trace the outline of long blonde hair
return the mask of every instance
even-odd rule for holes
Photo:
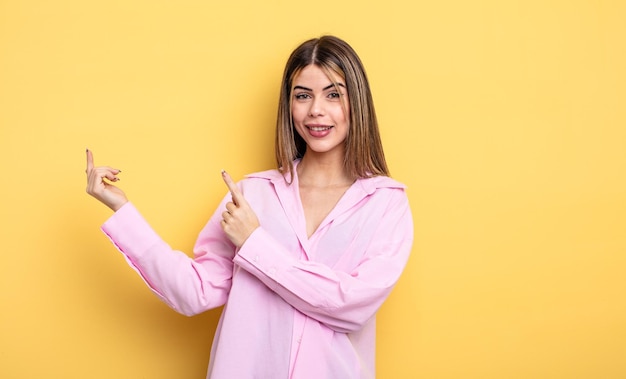
[[[349,175],[355,178],[361,178],[382,175],[388,176],[389,173],[385,159],[369,83],[362,63],[355,51],[345,41],[333,36],[323,36],[304,42],[293,51],[288,60],[284,72],[280,92],[276,130],[275,152],[278,168],[284,175],[288,172],[293,179],[293,161],[303,156],[306,150],[306,143],[298,134],[294,127],[291,112],[292,84],[294,79],[303,68],[312,64],[317,66],[327,73],[333,72],[345,80],[348,95],[350,115],[349,120],[349,131],[345,143],[345,151],[344,164]]]

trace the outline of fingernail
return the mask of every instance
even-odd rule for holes
[[[221,171],[222,176],[223,175],[227,172],[223,169]]]

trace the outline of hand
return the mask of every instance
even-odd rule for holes
[[[122,171],[120,170],[105,166],[98,167],[94,167],[93,159],[93,155],[91,151],[87,149],[86,153],[87,157],[87,166],[86,170],[87,178],[87,185],[86,192],[113,210],[116,211],[122,207],[128,200],[123,191],[106,181],[105,179],[111,182],[118,182],[119,178],[116,176]]]
[[[254,230],[260,226],[260,224],[256,215],[236,185],[232,180],[229,174],[222,170],[222,175],[223,179],[231,193],[232,201],[226,204],[226,210],[222,215],[223,218],[221,222],[222,228],[228,237],[235,246],[241,247]]]

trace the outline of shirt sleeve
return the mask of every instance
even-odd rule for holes
[[[102,230],[109,238],[123,255],[132,268],[137,272],[153,292],[164,302],[179,313],[190,316],[223,305],[226,301],[232,281],[234,246],[230,243],[213,217],[209,221],[200,233],[195,246],[193,259],[181,251],[174,250],[159,237],[131,203],[127,203],[102,225]]]
[[[392,197],[373,237],[363,260],[349,272],[338,271],[318,262],[296,259],[274,238],[261,227],[256,229],[244,244],[235,257],[234,262],[255,276],[292,306],[308,316],[317,320],[335,331],[347,333],[360,330],[376,312],[390,293],[406,264],[413,243],[413,222],[405,191],[397,189],[390,193]]]

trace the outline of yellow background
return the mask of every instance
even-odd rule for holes
[[[389,1],[370,3],[358,0],[301,2],[285,1],[34,1],[0,1],[0,245],[0,378],[203,378],[219,309],[190,319],[175,313],[155,298],[98,229],[111,212],[85,194],[84,149],[93,149],[97,163],[122,168],[122,186],[156,230],[174,247],[190,252],[196,236],[225,191],[218,172],[224,167],[235,177],[273,166],[273,132],[280,76],[289,52],[303,40],[330,32],[348,40],[362,57],[371,80],[386,152],[393,176],[408,185],[415,221],[416,243],[403,278],[379,313],[378,378],[626,378],[626,1]]]

